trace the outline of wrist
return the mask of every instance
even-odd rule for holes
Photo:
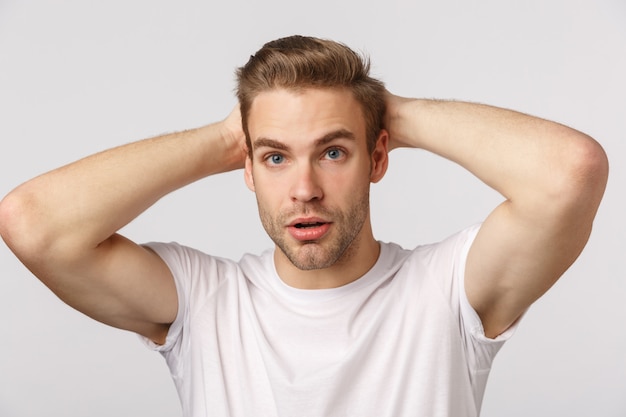
[[[225,157],[227,157],[229,169],[236,169],[243,168],[248,152],[245,136],[241,123],[241,118],[238,106],[229,115],[229,116],[217,124],[219,135],[225,147]]]
[[[390,149],[401,147],[407,147],[416,148],[420,147],[418,129],[420,123],[418,119],[421,113],[420,108],[422,108],[426,100],[401,97],[389,94],[387,102],[387,111],[385,117],[385,126],[390,136]]]

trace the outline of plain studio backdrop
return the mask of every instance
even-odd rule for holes
[[[372,56],[373,74],[383,79],[392,92],[409,96],[465,100],[493,104],[559,121],[592,135],[606,148],[612,166],[609,183],[588,247],[555,287],[529,310],[517,333],[496,358],[484,401],[482,417],[626,416],[626,294],[624,259],[626,255],[626,145],[626,3],[622,0],[443,1],[391,0],[376,3],[353,0],[304,2],[286,1],[112,0],[108,2],[0,0],[0,196],[29,178],[92,153],[146,137],[202,125],[225,117],[235,103],[233,71],[267,40],[297,33],[339,40]],[[64,305],[21,265],[4,244],[0,244],[0,316],[3,322],[0,343],[0,417],[181,416],[178,398],[161,356],[144,348],[135,335],[99,324]],[[422,151],[393,151],[388,175],[372,189],[372,215],[376,238],[410,247],[441,239],[484,218],[502,198],[458,166]],[[253,194],[245,187],[241,171],[202,180],[165,198],[122,231],[135,241],[178,241],[216,255],[238,259],[245,252],[258,252],[271,245],[260,225]]]

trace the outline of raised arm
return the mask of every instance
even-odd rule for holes
[[[579,255],[588,239],[594,218],[607,181],[608,165],[605,154],[599,144],[587,135],[565,126],[512,111],[484,105],[456,102],[406,99],[389,94],[386,122],[390,135],[390,147],[413,147],[425,149],[460,164],[505,197],[505,201],[490,214],[483,224],[469,253],[465,273],[465,288],[470,302],[481,318],[487,337],[494,337],[504,331],[523,313],[526,308],[550,288]]]
[[[141,141],[99,153],[35,178],[16,188],[0,202],[0,234],[17,257],[46,285],[66,303],[99,321],[117,327],[137,332],[157,342],[163,342],[170,324],[175,318],[177,310],[176,290],[169,270],[157,255],[119,235],[117,231],[166,194],[203,177],[243,167],[246,153],[238,108],[226,120],[200,128]]]

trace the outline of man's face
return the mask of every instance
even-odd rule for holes
[[[367,149],[364,119],[360,105],[346,89],[305,89],[297,92],[289,90],[279,89],[259,94],[252,103],[248,123],[252,146],[252,160],[246,162],[246,183],[256,194],[261,221],[268,234],[286,258],[299,269],[306,270],[326,268],[336,263],[349,261],[357,251],[364,238],[371,238],[371,227],[369,221],[369,183],[381,178],[386,167],[386,149],[383,149],[385,164],[380,164],[381,150],[377,149],[371,156]]]

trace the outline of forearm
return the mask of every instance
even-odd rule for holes
[[[411,100],[398,97],[389,97],[387,123],[393,147],[413,147],[425,149],[460,164],[490,186],[515,203],[534,205],[538,208],[547,198],[553,202],[570,196],[566,191],[579,187],[580,192],[589,192],[588,187],[593,186],[593,173],[587,172],[597,165],[597,158],[605,158],[598,144],[586,135],[562,125],[508,110],[478,104],[427,100]]]
[[[145,140],[109,150],[86,158],[38,177],[20,186],[5,198],[0,207],[2,236],[19,256],[21,249],[33,251],[62,249],[66,252],[78,253],[82,250],[94,248],[153,204],[160,198],[170,192],[205,176],[238,168],[243,165],[243,151],[235,139],[227,137],[222,122],[201,128]]]

